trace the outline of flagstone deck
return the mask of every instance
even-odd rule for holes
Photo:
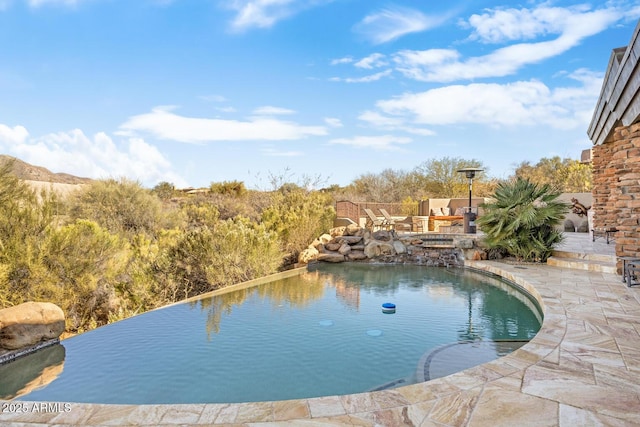
[[[342,396],[334,396],[290,401],[235,404],[145,405],[70,404],[68,408],[49,408],[37,413],[38,405],[30,402],[1,402],[0,425],[24,426],[41,424],[56,425],[209,425],[248,426],[284,425],[317,426],[345,425],[356,426],[568,426],[621,426],[640,425],[640,286],[627,288],[618,275],[540,265],[510,265],[498,262],[481,261],[467,263],[472,267],[501,275],[526,288],[538,299],[544,311],[544,321],[540,331],[533,340],[515,352],[497,360],[440,379],[390,390]],[[25,414],[7,406],[12,404],[24,404]],[[575,243],[582,248],[586,245],[586,236]]]

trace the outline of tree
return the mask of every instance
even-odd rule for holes
[[[520,260],[544,262],[550,256],[554,245],[562,241],[562,233],[556,229],[569,209],[569,205],[557,200],[560,194],[552,190],[549,184],[539,185],[525,179],[519,178],[514,181],[499,184],[494,196],[495,201],[483,204],[484,214],[477,219],[477,224],[486,235],[485,242],[489,248],[493,248],[505,251]]]
[[[450,198],[457,197],[464,197],[468,195],[468,181],[463,173],[456,172],[460,169],[470,167],[483,169],[486,171],[477,173],[474,179],[474,185],[477,185],[476,194],[481,196],[480,188],[486,180],[486,172],[487,168],[479,161],[474,159],[466,160],[459,157],[454,158],[446,157],[439,159],[434,159],[426,161],[415,168],[414,171],[421,186],[430,197]]]
[[[550,158],[542,158],[534,165],[527,161],[521,163],[515,168],[515,178],[522,178],[541,185],[547,184],[556,191],[565,192],[587,192],[591,191],[592,181],[592,168],[590,164],[584,164],[577,160],[567,158],[562,159],[558,156]]]

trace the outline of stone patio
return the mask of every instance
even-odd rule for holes
[[[525,288],[540,301],[545,317],[541,330],[531,342],[503,358],[440,379],[390,390],[358,394],[286,401],[232,404],[150,405],[137,406],[129,405],[78,404],[44,406],[33,402],[1,402],[0,425],[24,426],[35,425],[145,425],[217,425],[240,426],[285,425],[320,426],[342,425],[359,426],[572,426],[621,426],[640,425],[640,287],[627,288],[619,275],[543,265],[515,265],[486,261],[467,262],[470,267],[501,275]],[[612,250],[613,246],[603,248],[585,235],[571,236],[562,249],[583,252]],[[21,413],[10,404],[21,405]]]

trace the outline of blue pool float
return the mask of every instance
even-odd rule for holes
[[[392,303],[387,302],[382,304],[382,311],[386,313],[394,313],[396,309],[396,305]]]

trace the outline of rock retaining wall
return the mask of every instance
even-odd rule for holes
[[[478,247],[476,235],[458,234],[446,234],[430,233],[411,235],[400,235],[393,231],[382,230],[373,232],[353,224],[348,226],[333,228],[328,234],[324,234],[317,239],[299,255],[299,263],[304,264],[315,261],[331,262],[336,263],[347,261],[405,263],[433,266],[463,266],[465,259],[484,259],[484,251]]]

